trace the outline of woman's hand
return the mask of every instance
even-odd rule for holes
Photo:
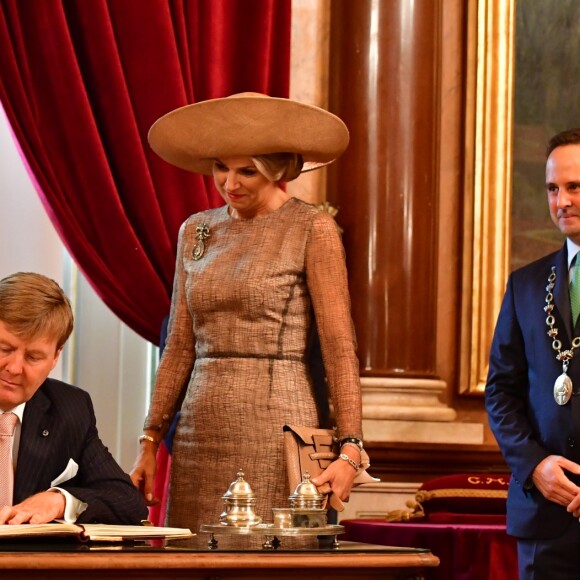
[[[158,446],[150,441],[145,440],[140,443],[140,450],[130,474],[131,479],[135,487],[140,490],[144,497],[147,505],[151,506],[159,503],[160,499],[154,496],[154,478],[156,471],[156,455]]]
[[[320,488],[327,482],[330,486],[331,490],[337,497],[343,501],[348,501],[355,477],[358,471],[346,460],[339,458],[334,461],[318,476],[311,480],[316,486]],[[344,446],[341,451],[342,454],[346,454],[358,466],[360,462],[360,456],[355,449]]]

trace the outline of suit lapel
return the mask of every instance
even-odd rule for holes
[[[563,344],[563,349],[570,348],[573,334],[572,323],[572,318],[569,294],[569,283],[567,255],[567,247],[565,243],[563,247],[556,255],[556,282],[554,290],[554,302],[558,313],[561,320],[557,324],[558,328],[561,324],[565,330],[566,336],[559,337]]]
[[[50,401],[44,394],[41,387],[26,405],[23,417],[14,487],[14,498],[15,504],[44,488],[46,484],[44,480],[48,472],[46,462],[50,461],[49,446],[50,435],[52,431],[54,419],[49,412],[51,405]]]

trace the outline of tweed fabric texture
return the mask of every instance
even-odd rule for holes
[[[158,370],[155,389],[146,426],[163,424],[163,415],[173,416],[184,396],[174,442],[166,524],[198,530],[201,523],[216,523],[223,508],[222,498],[241,467],[257,498],[256,512],[266,521],[272,521],[271,507],[287,507],[289,493],[283,451],[283,425],[287,423],[317,426],[317,411],[305,356],[308,333],[316,319],[329,390],[339,435],[361,435],[360,385],[343,247],[336,225],[331,216],[293,197],[275,212],[249,220],[231,219],[225,206],[190,216],[180,230],[174,290],[167,343]],[[202,259],[192,260],[196,228],[205,223],[211,232]]]

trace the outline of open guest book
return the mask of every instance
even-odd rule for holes
[[[141,540],[164,539],[168,540],[190,538],[196,535],[186,528],[177,528],[146,525],[123,525],[89,524],[48,523],[44,524],[0,525],[0,542],[4,538],[37,538],[44,537],[49,538],[69,536],[84,542],[119,542]]]

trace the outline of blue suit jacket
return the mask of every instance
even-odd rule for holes
[[[141,495],[108,451],[98,436],[94,411],[89,394],[79,388],[48,378],[26,405],[23,416],[20,443],[14,485],[14,504],[19,503],[31,495],[49,489],[52,481],[64,471],[71,458],[79,465],[78,473],[73,479],[58,485],[89,505],[80,516],[77,522],[88,522],[112,524],[139,524],[141,519],[146,519],[148,512]]]
[[[523,538],[551,538],[561,534],[569,524],[579,525],[576,519],[563,507],[545,499],[532,484],[531,475],[536,465],[547,456],[553,454],[564,456],[580,464],[580,396],[573,396],[565,406],[556,405],[553,394],[554,382],[562,372],[562,364],[556,360],[556,352],[552,347],[552,340],[547,334],[545,304],[547,280],[552,266],[556,267],[556,285],[553,291],[555,307],[553,311],[563,350],[570,349],[573,334],[568,287],[567,250],[565,246],[558,251],[511,273],[497,323],[491,348],[489,370],[485,394],[485,399],[490,425],[512,473],[507,502],[508,533]],[[570,362],[568,373],[576,390],[580,388],[580,349]],[[567,474],[574,483],[579,484],[580,478]]]

